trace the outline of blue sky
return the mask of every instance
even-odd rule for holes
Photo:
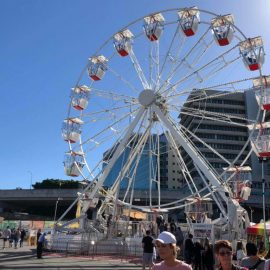
[[[132,21],[149,13],[171,8],[197,6],[201,9],[211,11],[217,14],[225,14],[232,13],[235,17],[235,23],[248,37],[263,36],[266,57],[266,61],[263,69],[265,74],[269,74],[270,64],[269,56],[270,40],[268,28],[270,24],[270,2],[266,0],[228,0],[224,1],[208,0],[201,1],[151,0],[101,0],[97,1],[89,0],[0,0],[1,15],[0,20],[0,33],[1,37],[0,50],[1,59],[0,64],[0,76],[1,102],[0,117],[2,121],[0,140],[0,161],[1,167],[0,185],[1,189],[21,187],[30,188],[31,173],[33,183],[48,178],[70,179],[63,173],[63,163],[64,153],[67,149],[61,137],[61,128],[63,119],[67,116],[70,88],[74,86],[89,56],[95,52],[100,45],[116,32]]]

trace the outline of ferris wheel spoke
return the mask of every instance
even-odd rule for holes
[[[225,57],[226,56],[238,47],[238,45],[236,45],[220,55],[219,55],[213,59],[212,59],[205,64],[200,67],[197,68],[192,72],[186,75],[179,80],[175,83],[171,85],[168,89],[166,89],[161,93],[164,94],[169,95],[171,91],[172,88],[176,89],[180,84],[188,80],[194,80],[198,83],[201,83],[206,80],[204,78],[208,79],[211,76],[222,70],[230,64],[240,59],[240,56],[237,57],[230,60],[226,60]]]
[[[116,113],[122,114],[124,112],[121,110],[125,109],[129,109],[125,113],[129,112],[130,116],[138,109],[138,105],[136,104],[129,104],[129,105],[113,107],[100,110],[82,114],[83,117],[87,118],[87,121],[84,122],[95,122],[102,119],[104,120],[108,120],[115,119],[116,117]]]
[[[143,108],[141,108],[138,112],[135,118],[130,125],[128,130],[113,154],[111,159],[107,166],[105,168],[98,180],[96,185],[94,186],[92,192],[91,190],[90,198],[93,198],[96,194],[103,184],[106,178],[109,174],[116,161],[120,155],[123,151],[126,144],[130,139],[130,137],[136,126],[141,117],[145,114],[145,109]]]
[[[134,68],[142,84],[144,90],[145,89],[150,89],[149,83],[148,83],[143,71],[143,70],[132,48],[130,51],[130,58]]]
[[[183,158],[179,150],[179,145],[177,144],[173,138],[173,136],[168,132],[165,133],[167,139],[171,146],[171,147],[177,158],[176,160],[179,167],[191,193],[193,194],[198,192],[196,185],[195,185],[190,173],[188,170]]]
[[[157,40],[156,42],[152,42],[150,43],[149,60],[149,85],[150,89],[157,89],[159,88],[160,76],[159,72],[160,66],[160,62],[159,55],[160,57],[159,48],[159,43]]]
[[[165,117],[161,110],[155,105],[153,105],[155,111],[158,115],[158,116],[164,124],[170,131],[172,133],[173,137],[177,138],[177,140],[181,145],[184,149],[197,164],[204,174],[208,177],[212,184],[217,186],[220,187],[221,185],[214,171],[212,170],[205,164],[204,159],[199,157],[195,154],[196,152],[193,146],[184,138],[184,134],[179,129],[174,122],[170,117]],[[219,192],[225,201],[226,200],[226,196],[223,192]]]
[[[201,102],[207,100],[215,99],[216,98],[220,98],[228,96],[239,93],[242,93],[249,89],[237,89],[233,88],[233,90],[229,92],[228,93],[229,89],[219,89],[219,93],[209,94],[211,95],[206,95],[205,92],[207,90],[218,90],[214,88],[216,87],[209,87],[206,89],[207,88],[199,89],[201,88],[196,88],[196,91],[203,93],[193,98],[189,98],[189,99],[185,101],[185,104],[189,104],[195,102]],[[180,93],[175,94],[168,96],[168,100],[172,100],[178,97],[180,97],[187,94],[188,93],[190,93],[190,89],[189,91],[184,91]]]
[[[111,188],[110,189],[111,194],[116,194],[116,193],[120,186],[121,182],[125,176],[127,178],[127,174],[134,161],[136,157],[140,156],[149,135],[150,130],[151,132],[151,127],[149,126],[142,135],[143,136],[134,136],[134,138],[130,141],[131,145],[133,141],[135,142],[131,148],[127,158],[122,167],[118,175]],[[129,191],[129,189],[127,189],[124,197],[126,197],[126,195]],[[132,185],[128,185],[129,187]],[[136,172],[135,170],[134,173]]]
[[[248,88],[239,89],[239,87],[236,88],[236,85],[245,83],[249,81],[252,82],[257,77],[247,77],[249,78],[240,79],[242,80],[227,81],[223,83],[215,85],[205,87],[201,90],[220,90],[227,91],[232,90],[231,93],[233,93],[233,90],[238,91],[242,91],[242,92],[251,88],[246,89]],[[216,97],[214,96],[219,94],[214,94],[209,96],[210,98],[212,97]],[[219,95],[223,95],[227,93],[223,93]],[[201,89],[199,88],[198,88],[199,90]]]
[[[122,139],[126,133],[129,127],[126,128],[126,129],[122,131],[122,135],[116,140],[112,148],[111,148],[106,154],[104,158],[103,156],[99,163],[93,170],[94,171],[101,165],[107,164],[106,165],[106,167],[109,163],[109,162],[113,156],[113,155],[116,150],[118,146],[121,142]],[[135,140],[139,137],[138,136],[137,134],[134,134],[130,139],[128,143],[127,144],[129,145]],[[103,166],[100,171],[102,172],[104,168]]]
[[[182,101],[180,99],[184,96],[192,92],[190,91],[193,91],[189,89],[185,89],[177,93],[171,93],[168,97],[167,95],[168,104],[173,103],[174,107],[178,106],[180,108],[179,111],[180,112],[183,106],[183,102],[187,106],[195,102],[204,102],[208,101],[212,99],[229,97],[230,95],[234,95],[240,93],[253,89],[253,87],[249,87],[247,88],[244,84],[247,82],[252,82],[252,80],[256,78],[252,77],[250,78],[246,78],[241,80],[233,81],[229,81],[224,83],[211,86],[202,88],[196,88],[196,95],[193,96],[195,97],[190,97],[186,100],[184,102]],[[210,93],[206,93],[207,90],[215,90],[218,92]],[[177,104],[176,98],[179,98],[179,102]]]
[[[187,115],[199,118],[208,119],[214,121],[216,121],[229,124],[229,125],[233,125],[241,127],[248,127],[248,123],[252,123],[252,124],[256,123],[256,120],[250,119],[244,117],[240,117],[233,115],[213,112],[208,110],[205,110],[183,106],[179,109],[179,108],[171,104],[171,108],[183,115]]]
[[[126,80],[124,76],[118,73],[118,72],[111,68],[108,68],[108,72],[109,70],[117,79],[121,81],[126,85],[127,85],[127,87],[135,93],[138,94],[140,92],[130,81]]]
[[[163,93],[167,95],[168,95],[172,93],[173,92],[177,92],[178,85],[186,81],[190,81],[191,83],[190,88],[195,87],[197,84],[202,83],[215,75],[219,73],[227,67],[227,66],[240,59],[240,57],[238,57],[234,59],[229,61],[226,61],[222,58],[220,62],[212,63],[206,66],[202,69],[198,70],[196,70],[192,73],[180,81],[169,88]],[[203,71],[204,72],[206,73],[204,75]]]
[[[165,80],[164,84],[160,87],[159,91],[162,95],[169,85],[172,85],[171,81],[176,75],[178,70],[180,70],[187,60],[198,47],[200,50],[205,47],[208,48],[209,46],[205,40],[205,37],[208,33],[210,28],[208,28],[203,34],[193,47],[188,51],[184,58],[181,59],[179,63],[178,62],[176,59],[178,58],[176,54],[175,58],[172,54],[171,57],[171,58],[175,59],[175,64],[173,65],[169,74]]]
[[[183,63],[185,66],[186,67],[192,71],[194,70],[194,68],[199,62],[203,56],[204,56],[214,43],[214,41],[211,41],[208,45],[206,42],[205,47],[202,47],[201,50],[196,53],[196,55],[194,55],[194,59],[190,59],[190,60],[187,58],[183,59],[184,62]]]
[[[224,69],[229,65],[241,59],[241,56],[237,56],[239,57],[233,59],[229,61],[228,61],[223,58],[220,63],[217,63],[211,66],[209,66],[209,70],[208,72],[206,68],[206,74],[204,74],[204,77],[199,77],[202,76],[198,73],[196,74],[198,77],[200,81],[201,79],[202,78],[203,78],[203,81],[205,81],[212,77],[216,74],[223,70]]]
[[[204,46],[200,47],[198,47],[199,49],[198,51],[194,51],[193,53],[194,55],[192,59],[191,55],[186,56],[185,58],[181,60],[182,64],[183,68],[184,67],[191,72],[196,72],[196,67],[202,58],[207,52],[207,51],[211,49],[211,47],[214,43],[213,39],[210,43],[206,43],[204,39],[200,40],[203,42]],[[173,78],[172,76],[171,80]],[[189,58],[190,56],[190,60]]]
[[[180,92],[173,94],[172,94],[167,97],[168,103],[169,103],[174,100],[174,104],[177,104],[177,106],[182,106],[183,103],[188,104],[195,102],[200,102],[213,99],[216,98],[223,97],[238,93],[244,93],[242,92],[248,89],[235,89],[232,91],[228,92],[228,89],[219,89],[220,93],[221,92],[223,93],[212,94],[206,95],[206,91],[204,90],[217,90],[213,88],[206,88],[208,89],[202,88],[203,89],[197,88],[196,89],[197,93],[196,97],[189,97],[188,100],[182,101],[179,103],[175,102],[176,97],[177,98],[180,98],[186,95],[191,93],[192,90],[188,89],[189,90],[183,90]]]
[[[123,201],[125,201],[128,194],[130,192],[133,197],[134,191],[135,179],[137,175],[138,171],[139,162],[140,162],[142,157],[145,146],[147,142],[147,137],[149,137],[150,127],[149,129],[145,131],[141,138],[141,147],[137,148],[137,146],[136,145],[137,151],[137,158],[136,158],[134,166],[131,169],[132,175],[128,184],[128,186],[123,197]]]
[[[106,136],[100,137],[99,136],[98,140],[91,140],[91,144],[86,148],[86,152],[90,152],[99,147],[103,144],[108,142],[109,141],[113,140],[115,138],[121,138],[125,133],[128,128],[128,126],[125,127],[125,128],[120,131],[116,130],[112,128],[111,129],[112,132],[110,134],[106,134]]]
[[[162,64],[160,71],[160,79],[167,63],[168,63],[173,66],[174,65],[176,65],[177,61],[178,58],[185,41],[185,38],[180,33],[180,29],[179,23],[174,33],[174,35],[166,53],[165,58]],[[174,56],[172,52],[173,50],[173,45],[176,43],[178,43],[177,49],[175,54]],[[180,36],[180,40],[177,39],[177,36]]]
[[[157,128],[156,132],[154,132],[152,136],[149,136],[149,144],[148,142],[149,148],[148,150],[149,154],[149,169],[148,167],[149,173],[149,206],[152,207],[152,196],[153,184],[157,183],[159,187],[157,187],[159,193],[160,185],[160,173],[159,175],[160,170],[159,163],[160,159],[159,154],[160,146],[159,135],[159,131]],[[152,111],[150,110],[151,115],[152,115]],[[154,121],[154,125],[156,124]],[[160,204],[160,200],[158,203]]]
[[[109,130],[122,121],[130,117],[131,114],[129,113],[119,118],[115,121],[107,126],[103,129],[99,131],[92,136],[88,139],[82,142],[81,145],[82,145],[86,144],[92,140],[94,140],[99,136]],[[132,113],[138,113],[140,108],[136,110]]]
[[[95,88],[91,88],[91,94],[93,94],[99,97],[101,97],[107,99],[118,101],[124,101],[132,103],[138,103],[138,102],[137,98],[131,96],[119,94],[115,92],[117,91],[107,90],[103,90]]]
[[[197,146],[193,143],[194,140],[200,143],[206,148],[210,150],[216,157],[218,157],[227,164],[229,165],[232,163],[222,155],[212,147],[194,133],[190,130],[184,127],[185,126],[180,126],[186,131],[186,134],[190,135],[190,140],[189,138],[190,143],[194,145],[194,146],[197,150],[198,154],[201,156],[203,156],[203,154],[199,151]],[[206,162],[209,164],[207,161]]]
[[[146,128],[145,127],[143,123],[146,117],[147,117],[147,113],[145,113],[140,121],[139,126],[137,129],[136,133],[132,137],[127,144],[127,146],[130,150],[129,155],[127,158],[127,162],[125,162],[124,166],[126,166],[126,163],[130,161],[132,155],[134,157],[131,159],[134,159],[137,154],[141,152],[139,151],[142,150],[145,143],[145,140],[147,140],[147,137],[150,131],[150,127]],[[113,186],[114,188],[114,185]]]

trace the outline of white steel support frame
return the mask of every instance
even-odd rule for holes
[[[98,191],[102,186],[106,178],[107,177],[118,158],[121,154],[131,135],[136,126],[141,118],[145,112],[145,108],[141,107],[138,112],[135,118],[132,122],[124,137],[117,148],[111,159],[109,163],[105,168],[102,174],[96,181],[94,180],[89,183],[83,191],[82,194],[86,192],[90,189],[91,189],[91,191],[88,198],[93,199],[97,193]],[[63,214],[57,221],[58,223],[63,218],[78,201],[80,198],[79,196]]]
[[[110,190],[112,194],[115,194],[118,189],[119,186],[122,179],[126,174],[128,170],[133,162],[135,158],[141,150],[141,148],[145,143],[148,137],[151,130],[151,125],[150,125],[141,138],[135,149],[133,149],[133,150],[128,157],[128,161],[126,162],[124,166],[121,170],[111,189]]]
[[[204,176],[196,164],[197,163],[194,163],[195,167],[199,174],[202,180],[213,198],[222,214],[223,214],[224,217],[226,217],[226,210],[222,204],[222,202],[220,202],[215,194],[209,186],[209,185],[206,180]]]
[[[153,111],[157,114],[160,120],[170,132],[175,141],[177,141],[184,149],[192,159],[199,169],[206,177],[210,181],[211,185],[216,187],[216,190],[224,202],[226,203],[228,216],[228,229],[229,237],[233,239],[232,229],[239,228],[243,221],[247,220],[246,214],[246,210],[241,207],[237,201],[230,198],[229,194],[226,195],[225,190],[226,190],[215,174],[210,167],[208,167],[202,158],[192,145],[183,135],[180,129],[176,126],[172,124],[169,120],[163,113],[157,105],[152,104]],[[226,218],[226,213],[222,213],[225,214],[224,218]],[[236,233],[239,234],[238,230]]]
[[[211,184],[217,187],[218,188],[223,189],[223,187],[219,180],[217,178],[213,171],[207,166],[201,157],[187,139],[185,139],[180,130],[168,120],[160,109],[157,105],[153,104],[152,107],[153,107],[153,111],[157,114],[159,118],[170,132],[175,141],[179,142],[179,143],[184,149],[201,170],[211,182]],[[222,198],[226,203],[228,198],[223,190],[220,190],[219,192]]]
[[[131,124],[124,137],[121,141],[107,166],[105,168],[102,174],[99,178],[95,186],[89,195],[90,200],[91,198],[92,200],[98,191],[102,186],[104,182],[111,170],[117,160],[124,149],[132,133],[145,111],[145,107],[141,107],[138,112],[135,118]],[[87,191],[91,185],[91,182],[85,189],[85,191]]]
[[[235,222],[239,223],[238,222],[238,215],[237,211],[240,206],[237,202],[230,199],[228,195],[226,195],[224,187],[214,173],[210,167],[208,167],[199,154],[187,139],[183,135],[180,129],[174,125],[165,117],[163,113],[157,105],[153,104],[153,111],[157,114],[159,118],[170,132],[176,141],[180,143],[180,144],[192,159],[193,161],[210,182],[213,186],[217,187],[217,191],[218,193],[226,204],[228,209],[228,214],[229,218],[228,220],[229,224],[229,228],[228,232],[230,232],[230,229],[234,227]]]

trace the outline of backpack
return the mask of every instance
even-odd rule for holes
[[[250,270],[254,270],[264,261],[266,260],[260,259],[252,266],[247,268]]]

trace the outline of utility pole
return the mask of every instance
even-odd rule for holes
[[[30,175],[30,191],[32,188],[32,180],[33,176],[31,171],[29,171],[31,170],[27,171]]]
[[[265,205],[265,186],[264,169],[264,161],[267,159],[263,158],[262,159],[262,191],[263,207],[263,213],[264,229],[264,245],[265,249],[269,250],[268,249],[269,245],[268,240],[266,229],[266,222]]]

